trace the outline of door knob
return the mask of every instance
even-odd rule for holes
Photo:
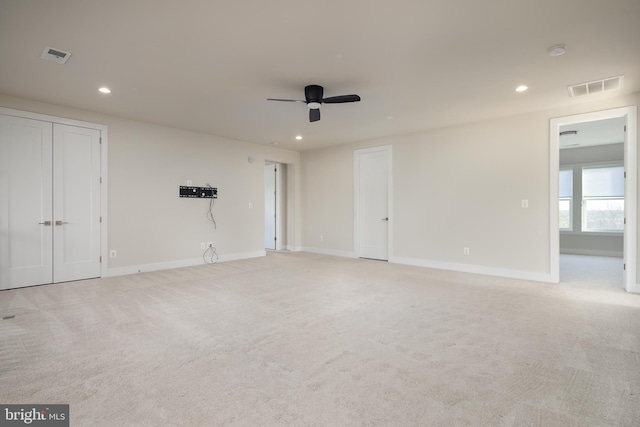
[[[49,226],[53,223],[52,222],[48,220],[46,221],[38,223],[41,225]]]
[[[390,219],[387,217],[381,219],[384,221],[388,221]]]
[[[60,221],[62,220],[57,220],[55,223],[56,226],[59,226],[64,224],[68,224],[68,222]]]

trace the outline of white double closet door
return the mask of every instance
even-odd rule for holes
[[[11,116],[0,115],[0,289],[5,289],[99,277],[101,260],[100,245],[101,210],[100,185],[100,130]]]

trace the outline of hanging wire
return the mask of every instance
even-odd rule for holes
[[[217,262],[219,258],[216,249],[213,245],[209,245],[203,254],[203,259],[205,263],[213,264]],[[214,199],[212,196],[210,199],[207,215],[207,219],[213,223],[214,229],[217,229],[217,224],[213,213]],[[213,188],[208,182],[207,185],[208,188]]]
[[[210,200],[207,216],[208,220],[212,222],[214,226],[214,229],[217,229],[217,225],[213,214],[214,198],[212,197]],[[214,188],[208,183],[207,182],[207,187],[210,188]]]
[[[203,261],[208,264],[213,264],[217,262],[219,258],[215,247],[211,246],[209,246],[205,251],[203,254]]]

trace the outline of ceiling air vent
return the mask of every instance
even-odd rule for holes
[[[609,78],[568,86],[568,89],[570,97],[574,97],[615,90],[622,88],[623,80],[623,75]]]
[[[57,63],[62,64],[66,63],[71,54],[71,53],[63,51],[62,50],[49,47],[46,47],[43,52],[41,56],[42,59],[49,60]]]

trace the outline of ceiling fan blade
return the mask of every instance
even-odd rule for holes
[[[309,118],[310,122],[320,121],[320,110],[318,109],[310,109],[309,112]]]
[[[306,101],[302,100],[284,99],[267,98],[268,101],[276,101],[291,102],[295,102],[306,103]]]
[[[349,94],[351,95],[345,95],[330,97],[322,99],[323,104],[324,103],[342,103],[357,102],[361,101],[361,100],[360,96],[353,94]]]

